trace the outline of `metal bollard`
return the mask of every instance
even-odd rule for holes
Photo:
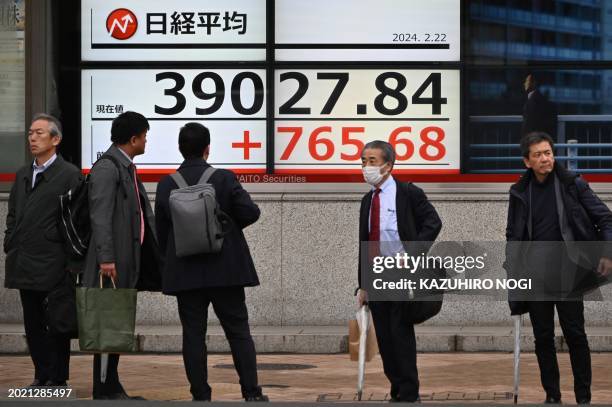
[[[568,170],[575,171],[578,169],[578,160],[574,159],[578,156],[578,148],[574,147],[568,147],[567,152],[568,157],[567,166]],[[577,144],[578,140],[573,139],[566,142],[569,144]]]

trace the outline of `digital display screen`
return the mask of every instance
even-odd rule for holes
[[[266,110],[264,86],[265,70],[234,70],[226,69],[206,70],[184,69],[113,69],[109,70],[82,70],[82,97],[82,159],[84,168],[89,168],[110,145],[110,130],[112,121],[117,115],[126,111],[136,111],[148,118],[151,127],[148,133],[146,153],[135,158],[140,169],[174,169],[183,161],[178,149],[178,132],[186,122],[197,121],[208,127],[211,133],[211,144],[210,163],[218,167],[242,171],[260,171],[266,169]]]
[[[459,172],[460,147],[459,142],[459,111],[460,75],[458,70],[409,70],[355,69],[351,70],[283,70],[275,72],[275,167],[278,171],[331,172],[350,169],[360,172],[361,151],[366,143],[377,139],[387,141],[395,147],[397,155],[394,171],[408,173],[433,173],[446,174]]]
[[[86,61],[213,61],[236,60],[265,60],[266,52],[266,0],[232,0],[214,1],[182,0],[178,2],[170,2],[162,0],[131,1],[126,5],[126,1],[116,0],[82,0],[81,7],[81,60]]]
[[[189,121],[201,122],[211,130],[211,164],[245,174],[313,175],[312,179],[329,176],[353,181],[360,172],[360,153],[365,144],[376,139],[390,142],[398,152],[394,173],[435,175],[460,174],[460,130],[461,70],[452,63],[460,60],[460,2],[453,0],[432,0],[409,7],[399,7],[396,0],[381,0],[374,5],[364,0],[350,0],[300,2],[277,0],[272,10],[266,8],[266,0],[232,0],[220,2],[183,1],[176,3],[157,0],[132,2],[128,8],[117,0],[102,3],[91,0],[82,0],[82,164],[87,170],[109,146],[111,120],[128,109],[142,114],[151,122],[146,152],[135,160],[141,171],[163,174],[173,170],[183,161],[176,144],[180,128]],[[304,67],[304,62],[317,63],[321,68]],[[267,34],[274,31],[274,42]],[[375,60],[377,66],[365,65]]]
[[[275,0],[275,37],[276,59],[282,61],[460,61],[460,0],[438,0],[401,2],[396,0],[379,0],[375,2],[367,0],[313,0],[305,2],[290,0]]]

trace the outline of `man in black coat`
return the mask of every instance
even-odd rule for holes
[[[205,342],[208,307],[211,303],[229,342],[235,366],[239,376],[242,394],[246,401],[267,401],[257,383],[256,354],[248,322],[248,315],[245,299],[244,287],[258,286],[259,282],[247,243],[242,230],[257,221],[260,215],[260,210],[240,184],[233,173],[227,170],[217,169],[207,181],[213,185],[220,208],[231,218],[231,226],[219,253],[195,255],[178,258],[176,254],[172,220],[169,205],[170,192],[178,187],[170,176],[164,178],[158,184],[155,203],[156,225],[163,262],[162,283],[163,293],[177,296],[178,309],[183,331],[183,360],[194,400],[211,400],[211,389],[207,381],[207,358]],[[195,185],[209,165],[206,161],[210,151],[210,135],[207,128],[198,123],[188,123],[179,131],[179,150],[185,159],[178,170],[188,185]]]
[[[552,135],[557,134],[557,125],[558,119],[556,106],[545,96],[539,91],[535,75],[531,74],[526,77],[524,84],[524,88],[527,93],[527,98],[523,110],[522,137],[532,132],[543,132]]]
[[[434,242],[442,227],[440,218],[422,190],[411,183],[404,183],[395,180],[391,175],[395,159],[395,153],[391,145],[383,141],[374,141],[365,145],[362,154],[362,165],[365,181],[372,186],[372,190],[363,197],[360,209],[360,221],[359,234],[361,242],[384,242],[380,247],[380,255],[393,256],[398,250],[405,250],[404,242]],[[392,401],[415,402],[419,400],[419,384],[417,366],[416,341],[412,314],[416,311],[414,302],[369,301],[385,374],[391,383],[390,396]],[[360,244],[359,269],[358,277],[359,287],[357,293],[359,307],[368,301],[367,290],[363,288],[361,276],[363,244]],[[373,245],[369,243],[368,249]]]
[[[31,153],[35,158],[34,162],[23,167],[16,173],[16,178],[11,190],[4,242],[4,250],[7,255],[6,266],[5,287],[20,290],[26,339],[35,370],[32,386],[49,385],[65,385],[69,375],[70,337],[49,330],[46,313],[54,310],[47,310],[46,301],[48,294],[66,283],[70,276],[67,270],[68,266],[62,238],[58,230],[59,196],[77,184],[80,176],[80,170],[55,153],[62,139],[61,125],[55,117],[38,113],[34,118],[28,132],[28,140]]]
[[[521,146],[524,162],[528,169],[519,181],[511,187],[510,192],[506,237],[509,242],[504,266],[510,274],[521,274],[535,280],[535,292],[510,302],[511,314],[517,315],[529,312],[534,332],[536,352],[547,403],[561,403],[559,370],[554,342],[554,308],[556,307],[565,339],[568,345],[573,374],[576,401],[580,404],[590,403],[591,368],[590,351],[584,327],[584,308],[582,295],[587,289],[596,287],[598,282],[612,273],[612,253],[604,247],[603,256],[592,266],[597,270],[586,270],[578,266],[580,256],[590,257],[578,252],[588,246],[578,242],[612,241],[612,213],[590,188],[586,181],[555,163],[551,136],[536,131],[524,137]],[[528,246],[518,242],[529,241]],[[555,245],[549,242],[564,242]]]
[[[152,208],[142,182],[138,179],[136,167],[133,161],[136,156],[144,154],[149,123],[144,116],[128,110],[114,119],[111,128],[111,146],[94,166],[91,171],[88,186],[88,196],[91,226],[91,235],[83,273],[83,285],[87,287],[99,287],[99,274],[114,280],[117,288],[134,288],[145,291],[159,291],[161,287],[161,280],[158,248]],[[93,399],[143,399],[137,396],[129,397],[120,382],[118,372],[119,354],[109,354],[105,382],[101,381],[101,354],[95,354],[93,366]],[[119,165],[118,166],[104,156],[112,156]],[[111,286],[107,278],[105,285]]]

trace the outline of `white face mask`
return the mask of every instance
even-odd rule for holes
[[[362,168],[362,172],[365,180],[369,185],[375,186],[379,184],[382,180],[386,173],[381,173],[381,169],[383,166],[366,166]]]

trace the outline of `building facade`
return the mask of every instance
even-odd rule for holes
[[[441,107],[443,114],[450,103],[456,103],[457,117],[456,130],[448,131],[446,149],[457,157],[456,169],[446,172],[401,172],[400,179],[413,181],[423,188],[440,214],[444,225],[440,240],[475,241],[504,241],[508,188],[522,166],[516,145],[521,123],[522,107],[527,97],[521,85],[527,73],[536,73],[541,89],[559,109],[558,143],[573,141],[595,145],[570,156],[569,147],[561,147],[557,154],[587,176],[593,188],[609,205],[612,201],[612,22],[612,0],[533,1],[513,0],[457,1],[460,51],[447,61],[411,60],[344,61],[280,61],[270,54],[271,35],[268,27],[263,59],[249,62],[217,61],[89,61],[82,57],[83,7],[79,1],[29,0],[0,0],[0,10],[0,152],[0,230],[4,230],[9,192],[17,168],[32,161],[26,150],[26,130],[33,113],[46,111],[60,117],[64,126],[63,157],[87,170],[91,164],[84,150],[83,74],[114,70],[171,69],[187,76],[190,70],[217,72],[236,68],[264,72],[266,114],[257,120],[265,121],[267,150],[258,173],[237,172],[263,212],[260,222],[245,231],[262,285],[248,291],[252,325],[265,326],[345,325],[354,315],[354,290],[357,284],[358,216],[360,198],[369,189],[360,179],[358,159],[342,164],[351,174],[338,171],[325,174],[287,171],[280,157],[274,156],[280,142],[274,126],[278,121],[274,90],[276,71],[306,72],[312,70],[350,73],[352,79],[364,70],[380,73],[399,72],[410,82],[410,70],[457,72],[457,84],[441,88],[450,101]],[[510,326],[511,320],[506,302],[486,303],[464,299],[445,303],[442,313],[427,324],[446,326]],[[175,326],[179,323],[173,298],[152,294],[140,295],[138,321],[143,324]],[[17,293],[0,287],[0,323],[20,322],[21,314]],[[587,304],[589,325],[610,326],[612,305],[605,301]],[[152,195],[161,172],[145,170],[142,174]],[[283,1],[266,0],[267,16],[281,16]],[[252,79],[256,96],[241,102],[246,111],[257,103],[256,79]],[[0,255],[0,283],[4,274],[4,255]],[[383,109],[392,112],[396,105],[383,101]],[[110,89],[121,85],[111,81],[103,84]],[[315,145],[315,157],[327,154]],[[113,112],[92,122],[112,119]],[[412,7],[425,7],[424,2],[410,2]],[[278,52],[291,46],[271,46]],[[422,98],[436,98],[433,94],[421,93]],[[308,120],[324,120],[324,113]],[[366,110],[358,105],[357,114]],[[454,90],[459,97],[450,99]]]

